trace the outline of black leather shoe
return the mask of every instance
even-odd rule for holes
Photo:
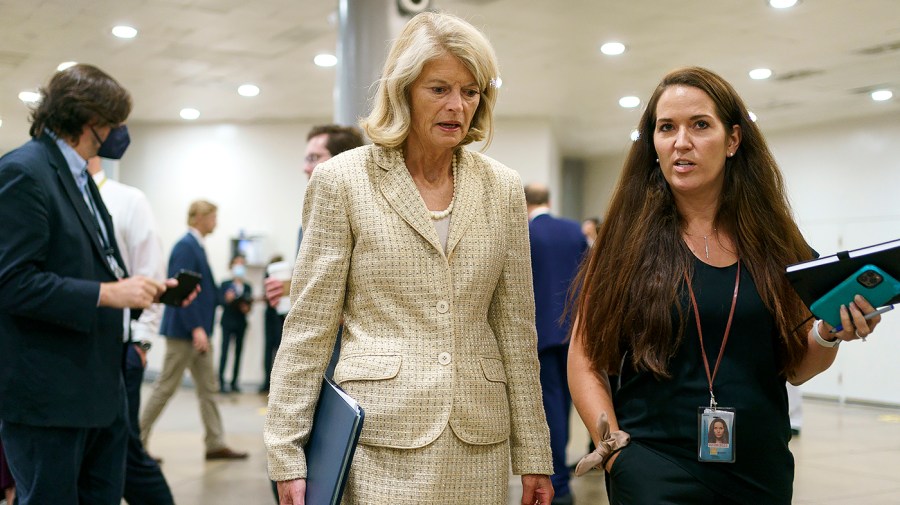
[[[244,452],[237,452],[227,447],[213,451],[206,452],[206,460],[230,460],[245,459],[248,457],[248,453]]]

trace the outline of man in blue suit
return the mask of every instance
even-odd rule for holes
[[[230,387],[230,392],[239,394],[239,374],[243,344],[247,327],[247,314],[251,311],[253,300],[253,294],[252,285],[247,281],[246,264],[246,258],[239,254],[232,257],[230,264],[232,278],[223,282],[220,288],[220,296],[223,302],[223,309],[221,318],[222,338],[222,345],[219,364],[219,383],[220,391],[224,393],[229,391],[226,387],[225,374],[230,345],[234,343],[234,357]]]
[[[148,438],[153,425],[180,384],[185,369],[189,369],[194,383],[205,431],[206,460],[247,458],[247,453],[234,451],[226,446],[220,413],[214,397],[218,390],[210,343],[210,336],[213,330],[216,306],[220,304],[217,287],[204,250],[204,238],[215,229],[217,222],[217,207],[210,202],[199,200],[191,203],[188,214],[189,232],[175,244],[170,257],[168,268],[169,275],[174,276],[181,270],[187,270],[201,274],[200,292],[193,304],[183,308],[166,307],[159,332],[166,337],[166,352],[162,371],[154,386],[154,390],[143,410],[140,421],[142,443],[147,447]]]
[[[538,354],[541,368],[540,373],[545,413],[550,430],[554,472],[551,479],[556,494],[552,502],[556,505],[571,504],[573,500],[569,485],[569,471],[565,460],[571,400],[567,383],[568,321],[563,321],[568,291],[587,248],[587,243],[578,222],[552,216],[549,207],[550,203],[549,190],[542,184],[529,184],[524,188],[528,213],[532,268],[536,310],[536,323],[538,339]]]
[[[123,491],[127,432],[125,392],[121,373],[123,343],[127,338],[127,309],[146,309],[166,289],[161,283],[142,276],[127,277],[109,216],[96,185],[86,172],[87,160],[97,155],[120,159],[129,141],[124,123],[132,107],[130,94],[101,69],[81,63],[55,74],[42,92],[42,99],[32,114],[31,141],[0,158],[0,386],[0,434],[16,484],[19,505],[37,504],[80,503],[119,505]]]

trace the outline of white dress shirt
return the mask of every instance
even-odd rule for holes
[[[93,175],[94,181],[113,220],[114,234],[127,270],[130,276],[141,275],[162,282],[165,278],[165,267],[162,247],[156,231],[155,221],[148,200],[141,190],[107,178],[102,170]],[[149,308],[144,310],[139,320],[132,322],[133,340],[137,341],[157,336],[163,310],[161,304],[152,304]]]

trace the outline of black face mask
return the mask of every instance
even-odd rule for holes
[[[98,156],[109,159],[117,160],[121,159],[130,143],[130,138],[126,125],[121,125],[111,129],[106,140],[102,142],[97,154]],[[91,129],[99,143],[100,139],[92,127]]]

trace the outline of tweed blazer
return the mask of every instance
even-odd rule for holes
[[[321,381],[342,316],[344,323],[341,351],[333,378],[365,408],[366,416],[360,444],[398,448],[420,448],[432,442],[449,426],[460,439],[470,444],[491,444],[509,440],[515,474],[552,474],[549,434],[542,404],[537,355],[527,218],[522,186],[516,172],[485,156],[459,148],[455,200],[446,252],[406,165],[401,150],[368,145],[343,153],[316,168],[305,196],[303,215],[304,236],[296,263],[291,288],[292,307],[286,319],[282,342],[273,370],[265,435],[269,453],[269,474],[275,481],[306,477],[306,467],[302,447],[308,437]]]

